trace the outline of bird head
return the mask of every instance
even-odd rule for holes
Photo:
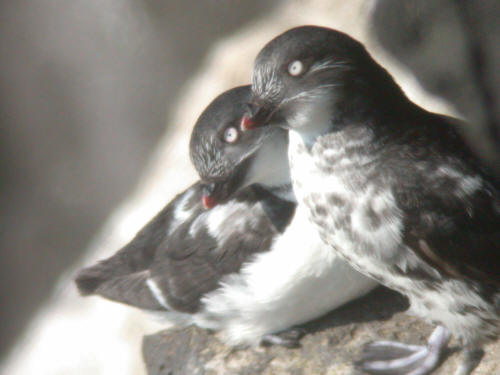
[[[190,157],[203,183],[203,204],[207,209],[228,199],[238,190],[252,184],[260,184],[266,186],[276,186],[288,184],[290,180],[286,151],[287,147],[287,133],[279,127],[262,128],[252,132],[242,132],[240,125],[250,99],[251,91],[250,86],[242,86],[230,90],[217,97],[202,113],[196,123],[191,136],[190,145]]]
[[[381,102],[380,98],[397,87],[388,73],[372,59],[362,44],[344,33],[328,28],[313,26],[302,26],[287,31],[270,41],[260,52],[255,61],[252,80],[252,96],[242,122],[242,129],[247,130],[270,124],[285,126],[303,133],[325,132],[325,127],[331,127],[364,115],[366,107]]]

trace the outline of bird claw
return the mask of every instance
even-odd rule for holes
[[[366,344],[364,347],[361,360],[356,363],[356,367],[363,372],[373,375],[425,375],[429,374],[436,368],[440,361],[441,355],[446,347],[450,337],[449,331],[442,327],[437,327],[428,340],[428,344],[424,346],[410,345],[406,345],[398,342],[384,341],[379,341]]]

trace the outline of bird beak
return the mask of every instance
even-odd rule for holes
[[[237,191],[240,186],[241,180],[238,175],[233,175],[232,177],[222,180],[213,182],[209,182],[202,184],[202,203],[205,209],[210,209],[227,200]]]
[[[202,203],[205,209],[210,209],[214,207],[218,204],[219,200],[217,196],[217,191],[221,189],[217,189],[217,185],[214,183],[210,183],[208,184],[203,184],[202,187]]]
[[[252,130],[258,127],[265,126],[271,119],[273,112],[271,108],[259,104],[253,103],[248,103],[246,112],[243,116],[241,122],[241,127],[242,131]]]
[[[207,195],[203,195],[202,198],[202,203],[205,209],[210,209],[216,206],[217,204],[216,200],[212,197]]]
[[[251,183],[247,178],[247,174],[250,168],[249,162],[250,164],[252,153],[251,155],[242,160],[235,166],[233,166],[234,170],[230,175],[213,177],[206,176],[202,178],[201,191],[202,195],[201,199],[205,209],[210,209],[219,204],[224,203],[228,200],[240,189],[247,186]]]

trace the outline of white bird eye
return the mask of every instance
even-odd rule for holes
[[[224,133],[224,141],[228,143],[233,143],[237,141],[238,139],[238,131],[237,129],[233,127],[230,127],[226,129]]]
[[[288,73],[292,76],[299,76],[303,71],[303,65],[301,61],[299,60],[298,60],[291,62],[288,66]]]

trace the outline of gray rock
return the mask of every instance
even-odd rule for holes
[[[307,334],[301,340],[301,347],[296,349],[288,349],[279,346],[231,349],[218,340],[216,335],[195,327],[169,329],[146,337],[143,341],[143,354],[149,375],[177,375],[190,374],[201,375],[224,374],[240,375],[261,374],[307,374],[344,373],[351,367],[351,363],[356,357],[359,347],[358,342],[368,339],[365,335],[359,333],[368,327],[372,333],[383,336],[385,323],[395,314],[404,320],[406,319],[400,312],[407,308],[407,300],[397,293],[381,287],[365,297],[351,303],[319,319],[301,326]],[[412,331],[408,338],[415,340],[426,340],[419,329]],[[430,331],[427,326],[424,331]]]
[[[395,340],[416,344],[424,344],[433,328],[420,320],[409,316],[403,312],[407,307],[407,300],[396,292],[380,287],[369,294],[319,319],[301,326],[307,332],[301,341],[301,348],[289,349],[278,346],[233,349],[220,342],[216,335],[195,327],[169,329],[144,337],[142,347],[144,361],[149,375],[315,375],[361,375],[352,365],[358,357],[362,344],[379,339]],[[500,363],[498,363],[499,343],[486,346],[486,355],[474,374],[481,375],[500,374]],[[461,351],[456,341],[452,340],[448,351],[442,363],[433,375],[448,375],[454,372],[460,359]]]

